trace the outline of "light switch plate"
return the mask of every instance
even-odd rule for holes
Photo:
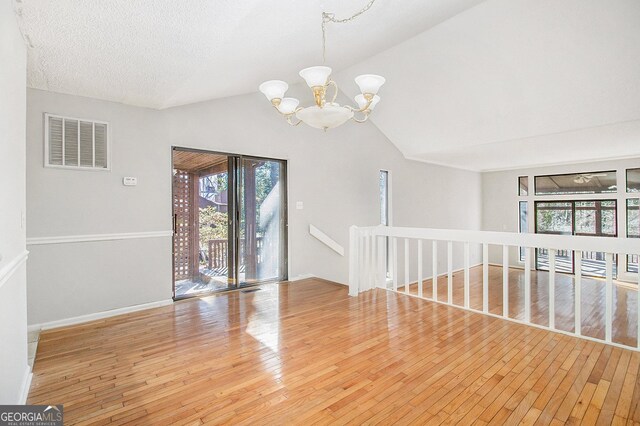
[[[297,201],[296,204],[296,209],[298,210],[302,210],[304,207],[304,205],[302,201]]]
[[[136,186],[137,184],[137,178],[135,177],[124,177],[123,180],[123,185],[126,186]]]

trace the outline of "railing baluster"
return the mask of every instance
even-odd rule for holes
[[[349,296],[357,296],[359,291],[358,286],[358,273],[357,268],[358,264],[357,241],[357,227],[351,225],[349,232]]]
[[[397,238],[393,236],[392,241],[392,247],[393,269],[393,290],[396,291],[398,290],[398,275],[397,254]]]
[[[575,251],[575,257],[576,261],[575,268],[574,300],[574,309],[575,327],[574,325],[575,334],[581,335],[581,298],[582,276],[582,251]]]
[[[469,243],[465,241],[464,246],[464,307],[469,309],[470,301],[470,250]]]
[[[377,265],[376,261],[377,257],[377,249],[378,247],[377,242],[377,238],[373,231],[372,232],[370,237],[371,241],[371,268],[370,277],[371,275],[370,284],[370,289],[376,288],[377,278]]]
[[[366,278],[365,258],[364,249],[364,230],[359,230],[358,235],[358,270],[359,268],[358,277],[359,277],[358,282],[358,292],[361,292],[365,290],[365,286],[364,286]]]
[[[423,298],[423,243],[422,239],[418,240],[417,254],[418,258],[418,278],[417,276],[418,284],[418,296]]]
[[[531,247],[525,247],[525,275],[524,292],[525,298],[524,302],[525,322],[530,324],[531,320]]]
[[[555,269],[556,249],[548,249],[549,269],[548,286],[549,314],[549,328],[555,329]]]
[[[387,266],[386,263],[386,237],[382,236],[378,236],[378,261],[377,265],[378,275],[378,286],[382,288],[387,288],[386,279]]]
[[[447,300],[449,304],[453,304],[452,298],[453,288],[453,251],[452,247],[453,245],[452,241],[448,241],[447,245],[448,261],[448,278],[447,283],[448,287]]]
[[[489,246],[487,243],[483,243],[483,280],[482,284],[483,288],[483,312],[487,313],[489,308],[489,251],[488,253]]]
[[[637,298],[636,302],[637,306],[636,305],[637,317],[637,346],[639,350],[640,348],[640,255],[638,255],[637,258],[637,272],[638,270],[637,277]]]
[[[503,317],[509,317],[509,246],[503,244],[503,266],[502,264],[503,272]]]
[[[405,291],[408,295],[409,294],[410,290],[410,285],[409,262],[409,239],[405,237],[404,246],[404,251],[405,269],[404,273],[405,283]]]
[[[437,287],[438,277],[438,270],[437,266],[438,262],[437,247],[437,241],[433,240],[432,243],[432,297],[434,301],[438,301],[438,291]]]
[[[612,312],[613,290],[613,253],[605,253],[606,267],[606,285],[605,289],[606,293],[605,298],[605,339],[609,344],[612,340]]]
[[[363,253],[363,259],[364,269],[362,289],[367,291],[370,287],[370,246],[369,231],[366,231],[362,237],[363,241],[364,248]]]

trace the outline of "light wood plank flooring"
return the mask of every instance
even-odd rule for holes
[[[637,343],[637,294],[635,286],[623,283],[615,283],[613,290],[613,308],[612,341],[626,345],[635,347]],[[605,283],[604,279],[582,277],[582,334],[587,336],[605,340]],[[574,312],[575,290],[575,276],[558,272],[555,276],[556,281],[555,302],[555,321],[557,329],[571,332],[575,332]],[[549,273],[544,271],[531,271],[531,317],[533,323],[545,326],[549,324],[548,282]],[[524,320],[524,270],[512,268],[509,271],[509,317]],[[494,314],[502,315],[503,310],[502,295],[502,267],[489,265],[489,311]],[[482,311],[482,266],[470,268],[470,307]],[[454,304],[460,306],[464,305],[464,275],[462,271],[453,273],[452,298]],[[447,301],[447,275],[440,275],[437,282],[438,300]],[[432,297],[432,283],[430,279],[423,281],[423,296]],[[410,294],[418,295],[417,281],[409,286]],[[405,286],[400,286],[399,291],[405,291]]]
[[[266,285],[256,293],[234,292],[41,333],[29,403],[64,403],[66,424],[332,424],[436,424],[440,423],[481,424],[538,424],[636,422],[640,422],[640,353],[625,350],[509,322],[379,289],[350,298],[345,287],[311,279],[290,284]]]

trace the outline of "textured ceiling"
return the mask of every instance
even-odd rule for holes
[[[321,11],[334,12],[338,18],[349,16],[366,5],[366,0],[275,1],[251,0],[15,0],[22,29],[30,42],[28,72],[29,87],[160,109],[173,106],[257,91],[258,84],[267,79],[284,79],[291,83],[300,82],[297,70],[321,63]],[[368,12],[349,24],[328,24],[328,47],[327,64],[337,70],[343,69],[432,27],[458,13],[481,2],[481,0],[378,0]]]
[[[491,170],[635,156],[640,156],[640,0],[488,0],[425,32],[347,69],[338,75],[340,80],[348,79],[368,69],[374,69],[388,79],[380,94],[382,98],[370,120],[409,158],[475,170]],[[350,95],[356,94],[354,89],[348,85],[342,88]]]

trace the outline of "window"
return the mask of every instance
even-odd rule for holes
[[[78,119],[45,114],[45,167],[57,167],[82,170],[82,169],[109,170],[109,124],[105,122]]]
[[[519,230],[518,228],[519,233],[528,233],[528,203],[525,201],[520,201],[519,204]],[[522,263],[525,259],[525,248],[520,246],[519,251],[519,258]]]
[[[528,176],[522,176],[518,178],[519,185],[518,194],[520,196],[527,196],[528,194]]]
[[[389,179],[389,175],[388,171],[380,170],[379,177],[379,184],[380,206],[380,224],[387,226],[389,226],[389,196],[388,191]]]
[[[626,174],[626,192],[640,192],[640,167],[635,169],[627,169]]]
[[[640,199],[627,199],[627,237],[632,238],[640,238]],[[627,268],[628,272],[638,272],[638,254],[632,254],[627,256]]]
[[[604,171],[600,172],[595,172],[540,176],[535,176],[535,195],[580,194],[613,193],[617,192],[617,180],[615,171]]]
[[[386,226],[391,226],[390,215],[389,172],[385,170],[379,170],[379,188],[380,210],[380,224]],[[385,238],[384,248],[385,252],[386,274],[387,279],[391,278],[392,274],[392,269],[390,251],[390,238]]]
[[[614,237],[617,235],[616,212],[616,201],[612,200],[604,200],[600,201],[575,201],[575,235],[592,236],[605,236]]]
[[[559,202],[536,202],[536,233],[547,234],[575,235],[609,237],[617,237],[616,215],[617,200],[572,200]],[[586,276],[604,277],[606,273],[605,253],[599,252],[590,252],[582,251],[582,273]],[[559,248],[556,254],[556,271],[560,272],[575,273],[575,255],[572,251]],[[538,249],[536,260],[538,270],[549,270],[549,257],[546,249]],[[614,257],[613,274],[617,277],[617,256]]]

